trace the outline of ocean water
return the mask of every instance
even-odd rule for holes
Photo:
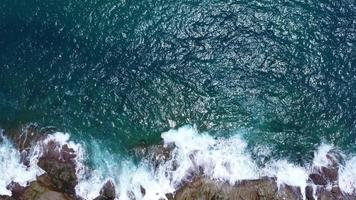
[[[353,0],[325,1],[294,0],[290,1],[215,1],[211,0],[195,1],[167,0],[163,1],[83,0],[42,1],[38,0],[4,0],[0,5],[0,127],[6,130],[28,123],[37,123],[43,126],[55,126],[59,132],[55,137],[62,142],[70,142],[80,153],[81,168],[77,172],[82,178],[76,192],[89,199],[97,195],[101,185],[106,179],[112,179],[121,191],[129,190],[139,196],[140,184],[150,189],[144,198],[150,199],[175,189],[191,168],[188,155],[193,151],[200,152],[196,161],[214,178],[233,182],[240,179],[253,178],[268,174],[276,175],[282,183],[305,184],[305,175],[311,165],[322,166],[326,159],[320,152],[324,149],[337,148],[345,154],[345,163],[339,182],[346,191],[353,192],[356,181],[354,169],[356,146],[356,6]],[[174,153],[176,161],[182,163],[179,171],[166,175],[171,166],[167,164],[160,166],[158,172],[153,172],[150,164],[133,159],[132,148],[157,144],[162,141],[168,143],[172,142],[181,147]],[[6,138],[0,145],[0,151],[12,151],[11,156],[0,158],[11,164],[19,162],[18,155]],[[40,172],[34,168],[21,181],[30,179]],[[16,175],[0,183],[0,193],[9,193],[3,186]],[[232,166],[230,171],[223,166],[226,161]],[[292,175],[297,175],[293,180],[287,179]],[[227,153],[232,156],[225,159]]]

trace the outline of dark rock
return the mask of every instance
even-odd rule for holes
[[[140,186],[140,189],[142,196],[145,196],[146,192],[146,189],[144,187]]]
[[[56,191],[67,193],[73,195],[75,194],[75,187],[77,183],[76,170],[76,164],[73,158],[76,156],[74,150],[67,147],[67,145],[60,146],[59,144],[54,141],[49,141],[47,145],[43,148],[44,150],[43,154],[39,161],[37,165],[47,172],[47,173],[50,178],[52,184]]]
[[[351,200],[356,199],[354,195],[354,197],[348,196],[342,193],[341,189],[337,186],[335,187],[334,187],[330,190],[329,190],[325,188],[320,188],[320,190],[318,192],[318,200]]]
[[[58,191],[70,194],[75,194],[75,189],[74,189],[77,183],[77,178],[75,172],[75,166],[71,163],[59,162],[61,161],[44,158],[40,158],[39,163],[38,161],[38,166],[48,173],[49,176],[57,191]]]
[[[342,163],[343,159],[343,157],[340,153],[340,152],[334,149],[331,150],[327,153],[326,158],[329,160],[330,164],[328,167],[337,168],[339,167],[340,163]]]
[[[7,186],[7,189],[11,191],[12,193],[12,197],[16,199],[20,199],[18,198],[23,194],[26,189],[26,187],[24,187],[18,184],[18,183],[13,182],[11,183]]]
[[[306,200],[315,200],[313,193],[314,191],[313,192],[313,187],[309,185],[305,188],[305,190]]]
[[[39,124],[33,123],[32,124],[28,124],[23,126],[11,129],[8,131],[6,131],[8,137],[14,142],[20,153],[21,157],[21,161],[25,166],[29,167],[29,161],[28,157],[30,150],[33,145],[33,144],[46,138],[47,135],[54,132],[54,128],[50,127],[40,129],[38,125]]]
[[[165,194],[165,195],[168,200],[173,200],[174,198],[173,194],[172,193],[169,193]]]
[[[303,198],[300,187],[291,186],[287,185],[282,185],[279,191],[278,192],[278,199],[295,200],[302,200]]]
[[[107,181],[102,188],[100,192],[100,195],[93,200],[114,200],[116,195],[115,187],[113,183],[111,181]]]
[[[0,200],[18,200],[14,198],[9,196],[4,195],[0,195]]]
[[[337,182],[338,180],[338,168],[325,167],[321,167],[321,171],[325,178],[330,182]]]
[[[12,129],[8,131],[7,130],[7,135],[12,139],[19,150],[20,152],[29,150],[34,142],[36,142],[42,138],[43,138],[44,134],[41,134],[40,131],[38,124],[34,123],[32,124],[24,125],[24,126],[17,128]]]
[[[327,184],[327,180],[321,175],[318,173],[313,173],[309,175],[309,179],[316,185],[325,185]]]

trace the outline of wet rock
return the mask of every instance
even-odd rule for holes
[[[156,169],[160,164],[165,162],[171,159],[171,154],[173,150],[175,147],[173,144],[169,145],[164,145],[160,145],[146,146],[142,145],[138,146],[139,147],[134,148],[133,153],[134,155],[138,160],[142,160],[150,164]]]
[[[321,174],[317,173],[313,173],[309,175],[309,179],[316,185],[326,185],[327,183],[327,181]]]
[[[322,167],[321,170],[322,173],[326,179],[330,182],[337,182],[338,180],[338,168],[324,167]]]
[[[115,187],[113,183],[111,181],[107,181],[102,188],[100,192],[100,195],[93,200],[114,200],[116,195]]]
[[[146,189],[144,187],[140,186],[140,189],[142,196],[145,196],[146,192]]]
[[[305,188],[305,190],[306,200],[315,200],[313,193],[314,191],[313,192],[313,187],[309,185]]]
[[[19,150],[20,152],[27,151],[31,148],[32,144],[42,139],[48,134],[53,132],[53,129],[47,128],[43,128],[41,129],[38,124],[34,123],[30,123],[32,124],[23,125],[23,126],[6,131],[7,135],[12,139]]]
[[[51,180],[53,184],[56,191],[67,193],[73,195],[75,194],[75,187],[78,182],[76,175],[76,168],[75,170],[76,165],[74,159],[75,155],[73,150],[68,148],[67,145],[61,146],[57,143],[51,140],[44,149],[43,156],[39,160],[37,165],[43,169],[47,173]]]
[[[283,185],[278,192],[278,196],[277,194],[278,199],[295,200],[302,200],[303,198],[300,187],[291,186],[287,185]]]
[[[17,200],[15,198],[8,196],[4,195],[0,195],[0,200]]]
[[[20,199],[18,198],[23,194],[26,189],[26,187],[24,187],[18,184],[18,183],[13,182],[11,183],[7,186],[7,189],[11,191],[12,193],[12,197],[16,199]]]
[[[21,161],[24,165],[28,167],[30,162],[28,158],[29,153],[34,144],[39,141],[44,140],[47,135],[54,132],[55,129],[53,127],[49,127],[41,128],[36,123],[32,123],[30,124],[24,125],[20,127],[14,128],[7,131],[6,130],[6,135],[12,140],[18,149],[20,153],[21,157]]]
[[[173,200],[174,199],[174,195],[172,193],[169,193],[165,194],[165,195],[168,200]]]
[[[188,184],[176,192],[174,199],[179,200],[197,199],[202,200],[230,199],[243,200],[247,199],[251,200],[266,199],[272,199],[276,198],[276,194],[278,189],[274,181],[268,180],[269,179],[249,180],[241,181],[238,185],[232,186],[227,183],[221,183],[206,179],[200,177],[193,181],[192,183]]]
[[[343,161],[343,157],[340,153],[340,152],[334,149],[331,150],[327,153],[326,158],[327,158],[329,162],[329,166],[328,167],[336,168],[340,167],[339,166]]]

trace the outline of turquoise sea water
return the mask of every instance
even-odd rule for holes
[[[270,147],[275,157],[287,157],[293,161],[303,162],[311,158],[312,153],[321,142],[331,143],[347,152],[356,152],[356,4],[353,0],[319,1],[294,0],[290,1],[186,1],[176,0],[172,1],[54,0],[3,0],[0,6],[0,124],[4,129],[31,122],[35,122],[45,126],[54,126],[61,131],[69,132],[74,139],[90,146],[95,145],[107,148],[109,153],[126,156],[131,149],[142,144],[155,144],[159,142],[161,133],[169,129],[169,121],[174,121],[179,126],[190,124],[215,136],[227,136],[240,132],[252,148],[257,145]]]

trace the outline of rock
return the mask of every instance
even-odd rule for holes
[[[40,182],[36,181],[32,182],[31,182],[30,186],[26,189],[24,193],[17,199],[19,200],[74,200],[70,196],[56,191],[54,191],[41,184]]]
[[[323,176],[318,173],[313,173],[309,175],[309,179],[316,185],[327,185],[327,181]]]
[[[8,196],[4,195],[0,195],[0,200],[17,200],[15,198]]]
[[[16,128],[6,131],[8,136],[12,139],[19,150],[21,152],[29,150],[34,142],[36,142],[44,138],[48,133],[53,132],[46,128],[40,129],[38,124],[34,123],[32,123]]]
[[[174,198],[173,194],[172,193],[169,193],[165,194],[165,195],[168,200],[173,200]]]
[[[338,180],[338,168],[325,167],[321,167],[321,171],[325,178],[330,182],[337,182]]]
[[[315,200],[313,193],[314,191],[313,192],[313,187],[309,185],[305,188],[305,190],[306,200]]]
[[[340,164],[340,162],[341,164],[343,160],[343,156],[340,153],[340,152],[334,149],[330,150],[326,155],[326,159],[327,158],[329,162],[329,166],[327,167],[338,168]]]
[[[23,194],[26,189],[26,187],[24,187],[18,184],[18,183],[13,182],[11,183],[7,186],[7,189],[11,191],[12,193],[12,197],[16,199],[17,199]]]
[[[43,169],[47,173],[50,178],[53,185],[56,191],[67,193],[73,195],[75,194],[75,187],[78,181],[76,175],[76,166],[75,162],[73,158],[75,158],[75,154],[73,150],[69,148],[65,145],[61,146],[57,143],[51,140],[44,149],[43,155],[39,160],[37,165]]]
[[[275,198],[278,188],[274,181],[268,180],[269,179],[249,180],[241,181],[238,185],[232,186],[227,183],[221,183],[200,177],[191,183],[186,185],[182,188],[177,191],[174,199],[179,200],[197,199],[198,200],[215,200],[219,199],[224,200],[224,199],[249,200],[257,200],[261,198],[267,199],[271,199]]]
[[[144,187],[140,186],[140,189],[142,196],[145,196],[146,192],[146,189]]]
[[[291,186],[287,185],[283,185],[278,192],[278,196],[277,194],[278,199],[295,200],[302,200],[303,198],[300,187]]]
[[[28,158],[29,153],[33,144],[44,139],[47,135],[54,132],[54,128],[52,127],[39,128],[38,124],[34,123],[32,123],[23,126],[11,129],[8,131],[6,131],[8,137],[14,142],[20,153],[21,157],[21,161],[25,166],[29,167],[29,162],[30,162]]]
[[[100,195],[93,200],[114,200],[116,195],[115,187],[113,183],[111,182],[113,181],[107,181],[102,188],[100,192]]]

